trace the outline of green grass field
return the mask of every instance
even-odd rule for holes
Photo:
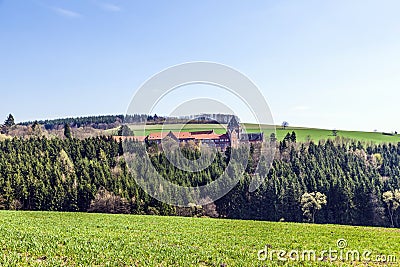
[[[284,129],[280,126],[276,126],[276,132],[278,140],[282,140],[288,132],[296,131],[298,141],[302,141],[302,142],[310,140],[317,141],[325,139],[334,139],[334,137],[331,130],[311,128],[295,127],[288,127]],[[372,132],[346,131],[338,130],[337,136],[362,141],[374,143],[396,143],[400,142],[400,135],[388,136],[390,135],[384,135],[380,132]],[[165,126],[164,130],[179,131],[197,131],[214,129],[217,133],[221,134],[227,132],[223,126],[216,124],[171,124]],[[159,132],[162,131],[162,125],[146,125],[145,135],[155,132]],[[135,131],[135,135],[143,135],[143,125],[130,125],[131,129]],[[258,132],[259,128],[253,124],[244,124],[247,132]],[[106,130],[106,134],[116,134],[117,130],[118,129]]]
[[[373,228],[330,225],[319,225],[226,220],[220,219],[169,217],[72,213],[40,212],[22,212],[0,211],[0,266],[219,266],[385,266],[378,262],[365,262],[337,261],[331,262],[326,259],[322,262],[306,261],[293,261],[287,258],[288,262],[279,261],[276,255],[264,261],[258,260],[258,251],[270,244],[270,250],[299,250],[316,250],[318,257],[323,250],[338,250],[337,239],[346,239],[348,246],[343,250],[345,255],[348,250],[371,251],[370,259],[376,259],[378,255],[384,255],[393,262],[398,262],[387,266],[400,266],[399,248],[400,229]]]

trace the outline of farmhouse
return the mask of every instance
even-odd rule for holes
[[[144,139],[146,143],[154,142],[160,144],[163,139],[167,137],[171,138],[179,142],[184,142],[193,141],[197,143],[207,144],[214,145],[219,148],[224,149],[229,146],[236,147],[243,142],[248,142],[252,143],[263,142],[264,138],[264,133],[254,133],[248,134],[243,132],[240,125],[234,116],[230,121],[227,126],[227,132],[223,134],[218,134],[213,130],[204,131],[186,132],[171,132],[157,133],[153,133],[149,135]]]
[[[230,146],[236,148],[241,143],[247,142],[252,143],[260,143],[264,141],[264,133],[251,133],[249,134],[244,132],[235,117],[233,117],[228,124],[226,133],[222,134],[218,134],[213,130],[200,131],[188,132],[162,132],[152,133],[146,136],[133,137],[138,141],[145,142],[149,144],[153,143],[160,144],[164,138],[170,138],[181,143],[186,142],[192,141],[198,144],[206,144],[213,145],[223,150]],[[125,139],[130,137],[125,136],[123,137],[115,137]]]

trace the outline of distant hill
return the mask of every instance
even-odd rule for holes
[[[368,143],[390,143],[397,144],[400,140],[400,135],[396,134],[387,134],[379,132],[370,132],[354,131],[336,130],[335,134],[333,130],[301,127],[289,127],[275,126],[276,130],[276,136],[278,140],[282,140],[289,133],[296,132],[297,142],[302,142],[315,141],[340,138],[343,139],[351,139]],[[160,123],[155,125],[146,125],[145,130],[145,134],[147,135],[151,133],[163,131],[180,131],[178,130],[187,131],[197,131],[214,129],[215,132],[219,134],[226,132],[226,125],[214,124],[169,124],[164,126]],[[242,125],[248,133],[259,132],[260,128],[254,124],[243,123]],[[136,136],[143,135],[143,125],[130,125],[130,127],[134,132]],[[106,130],[105,133],[108,135],[116,135],[118,128]],[[261,131],[270,132],[270,126],[261,126]]]
[[[206,114],[184,117],[171,117],[167,118],[156,115],[135,114],[133,115],[109,115],[89,116],[65,118],[34,121],[21,122],[18,125],[26,126],[31,125],[36,122],[41,125],[44,125],[46,130],[51,130],[63,128],[65,124],[69,124],[72,127],[91,127],[95,129],[101,129],[105,130],[114,128],[124,123],[140,124],[145,122],[149,124],[160,124],[165,123],[169,124],[182,123],[197,124],[224,123],[228,123],[232,115],[222,114]]]
[[[110,115],[90,116],[71,118],[64,118],[49,120],[36,121],[48,131],[55,130],[62,130],[65,124],[69,124],[72,128],[89,127],[98,130],[104,130],[104,135],[116,135],[119,127],[124,123],[130,124],[130,126],[137,136],[143,135],[143,123],[147,121],[145,133],[147,135],[151,133],[166,130],[178,131],[181,130],[190,131],[209,130],[213,129],[218,133],[222,133],[226,131],[224,124],[228,122],[232,115],[224,114],[206,114],[176,118],[167,118],[155,115],[150,116],[142,114],[136,114],[131,116],[117,115]],[[391,143],[395,144],[400,142],[400,135],[392,133],[334,130],[300,127],[288,127],[276,126],[276,136],[278,140],[282,140],[288,133],[295,132],[299,142],[315,141],[339,138],[352,139],[359,141],[375,143]],[[248,133],[257,132],[260,130],[256,124],[244,123],[242,125]],[[25,126],[33,125],[33,121],[19,123],[18,125]],[[220,124],[209,118],[216,118]],[[96,136],[100,133],[96,131]]]
[[[205,209],[206,215],[240,219],[300,222],[305,220],[323,223],[400,227],[399,209],[394,215],[386,203],[394,199],[390,194],[397,198],[400,185],[400,144],[398,135],[389,136],[378,133],[370,133],[302,128],[276,127],[278,142],[270,171],[264,162],[260,162],[257,147],[250,148],[249,161],[243,173],[239,166],[233,166],[232,171],[240,178],[240,182],[226,195],[216,201],[215,206]],[[124,152],[139,166],[143,166],[142,144],[124,140],[129,150],[124,150],[124,143],[110,136],[115,130],[95,130],[89,127],[73,128],[69,137],[61,130],[48,131],[35,124],[27,126],[18,125],[10,126],[5,140],[0,141],[0,209],[9,209],[96,212],[198,216],[197,209],[183,210],[161,203],[152,198],[136,183],[136,179],[147,179],[153,173],[147,168],[137,168],[129,170],[125,161]],[[216,156],[206,150],[201,152],[211,164],[195,174],[174,166],[163,151],[150,143],[148,156],[158,173],[170,182],[178,185],[198,187],[210,183],[222,175],[230,159],[230,148],[223,152],[218,151]],[[300,200],[307,194],[318,192],[326,195],[327,203],[315,217],[309,218],[309,213],[304,213]],[[225,125],[201,124],[167,124],[166,128],[188,131],[199,131],[212,128],[217,132],[225,132]],[[182,152],[187,159],[196,159],[199,155],[197,147],[187,144],[172,156],[179,160]],[[254,177],[266,182],[258,190],[248,194],[248,189]],[[163,125],[148,125],[147,131],[160,131]],[[247,132],[260,130],[256,125],[244,124]],[[137,133],[143,125],[131,124],[131,128]],[[162,192],[167,195],[171,193],[167,187],[161,185]],[[393,144],[377,144],[373,142],[383,142],[387,138]],[[116,203],[108,205],[106,199],[114,199]],[[189,195],[181,198],[190,201]],[[263,131],[267,132],[267,127],[261,127]],[[259,173],[255,174],[259,162]],[[360,142],[350,136],[366,142]],[[326,141],[311,140],[331,139]]]
[[[77,127],[77,128],[81,127],[88,126],[92,127],[96,129],[108,129],[116,127],[124,121],[124,115],[104,115],[100,116],[91,116],[71,118],[64,118],[48,120],[40,120],[36,122],[44,126],[46,130],[52,130],[64,127],[65,124],[69,124],[72,127]],[[20,123],[18,124],[25,126],[32,125],[35,121],[29,121]]]

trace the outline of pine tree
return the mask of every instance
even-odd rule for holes
[[[10,113],[8,117],[4,123],[5,126],[9,128],[15,125],[15,121],[13,115],[11,114]]]
[[[120,136],[134,136],[134,134],[133,130],[132,130],[126,125],[122,125],[118,130],[118,131],[117,135]]]
[[[295,144],[296,140],[296,134],[293,130],[290,137],[291,142],[294,142]]]
[[[64,135],[67,139],[71,139],[72,137],[71,129],[69,124],[66,123],[64,126]]]
[[[5,134],[7,134],[10,128],[15,125],[15,123],[14,118],[12,114],[9,114],[8,118],[5,121],[3,125],[0,125],[0,133]]]

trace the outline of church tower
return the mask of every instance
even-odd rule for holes
[[[229,136],[231,143],[232,148],[237,148],[239,145],[240,140],[241,136],[240,125],[237,120],[235,116],[232,116],[232,117],[227,126],[227,133]]]

